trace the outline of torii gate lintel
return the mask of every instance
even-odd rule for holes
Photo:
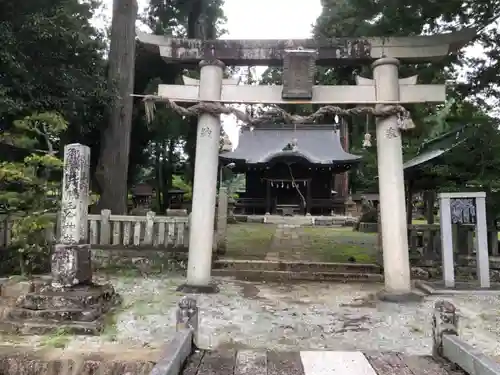
[[[380,58],[387,57],[393,57],[404,63],[422,63],[438,61],[449,54],[457,51],[475,37],[476,29],[468,28],[457,32],[444,34],[406,37],[371,37],[306,39],[276,40],[231,40],[219,39],[215,40],[183,39],[148,34],[141,32],[137,33],[138,40],[151,51],[158,54],[168,63],[182,63],[190,65],[197,64],[201,61],[218,59],[231,66],[247,66],[251,65],[274,66],[281,66],[286,50],[301,48],[317,51],[316,64],[320,66],[331,66],[336,64],[351,65],[368,64]]]

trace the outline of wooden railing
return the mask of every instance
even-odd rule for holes
[[[188,216],[156,216],[154,212],[148,212],[146,216],[112,215],[110,210],[103,210],[100,215],[88,215],[88,223],[87,240],[95,249],[146,248],[188,248],[188,234],[189,220]],[[10,246],[12,242],[12,227],[15,217],[3,217],[0,221],[0,248],[5,248]],[[54,213],[54,226],[47,231],[47,237],[50,243],[59,238],[59,221]]]

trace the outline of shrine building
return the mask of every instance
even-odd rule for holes
[[[346,172],[358,164],[362,157],[346,152],[342,146],[339,125],[302,125],[296,128],[292,125],[266,125],[252,130],[245,128],[240,134],[238,146],[234,151],[219,154],[221,167],[231,164],[233,173],[244,173],[246,177],[246,191],[240,194],[235,207],[240,213],[261,215],[266,214],[284,214],[321,215],[344,214],[345,206],[349,191]]]

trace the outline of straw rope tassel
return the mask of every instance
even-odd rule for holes
[[[367,113],[366,117],[365,132],[364,139],[362,145],[363,148],[368,148],[372,146],[371,139],[371,135],[369,132],[369,116]]]

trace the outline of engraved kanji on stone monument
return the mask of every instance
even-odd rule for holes
[[[52,278],[52,285],[59,288],[72,286],[90,282],[92,278],[90,255],[90,245],[84,243],[87,237],[87,225],[89,194],[89,179],[90,151],[89,147],[79,144],[68,144],[64,150],[63,183],[60,226],[61,234],[59,241],[56,245],[51,260]]]
[[[79,243],[86,239],[88,207],[89,186],[88,182],[89,178],[90,151],[89,147],[79,144],[70,144],[65,147],[63,174],[62,201],[61,210],[61,234],[60,243],[67,244]]]

